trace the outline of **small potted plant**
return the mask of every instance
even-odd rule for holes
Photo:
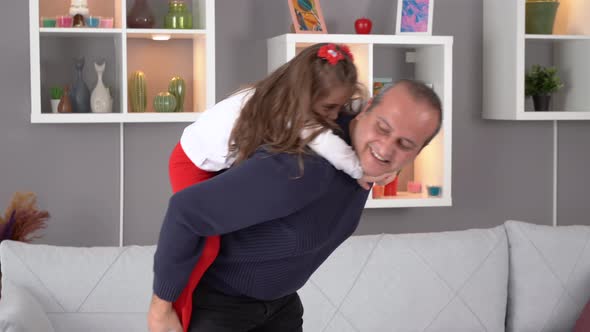
[[[60,87],[53,87],[50,89],[51,97],[51,105],[52,113],[58,113],[58,107],[60,100],[63,95],[63,89]]]
[[[525,96],[532,96],[535,111],[548,111],[552,92],[556,92],[564,86],[557,74],[557,69],[554,67],[545,67],[538,65],[533,65],[530,71],[526,72],[525,77]]]

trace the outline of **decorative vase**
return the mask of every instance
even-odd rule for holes
[[[384,196],[397,196],[397,192],[398,182],[399,176],[398,176],[391,182],[386,185],[385,184],[384,192]]]
[[[168,92],[174,96],[176,100],[176,107],[174,112],[184,112],[184,101],[185,97],[186,89],[185,81],[179,76],[175,76],[170,80],[168,88]]]
[[[147,107],[147,91],[145,75],[142,71],[136,71],[130,77],[128,86],[130,98],[132,112],[145,112]]]
[[[176,106],[176,100],[174,96],[168,92],[160,92],[154,99],[154,100],[153,104],[156,111],[157,112],[172,112],[175,110]]]
[[[58,107],[58,112],[61,113],[72,113],[72,106],[70,98],[70,90],[69,86],[64,88],[64,92],[59,102]]]
[[[189,12],[185,3],[183,0],[171,0],[169,3],[169,10],[165,18],[165,22],[164,26],[168,29],[192,29],[192,14]]]
[[[534,110],[540,112],[544,111],[548,111],[551,99],[551,95],[535,95],[537,96],[532,96],[534,106]]]
[[[155,21],[153,13],[146,0],[135,0],[135,1],[127,17],[127,26],[130,28],[139,28],[146,29],[153,28],[155,24]]]
[[[108,113],[112,112],[112,98],[108,89],[104,86],[103,79],[102,79],[106,64],[106,62],[104,62],[100,65],[94,62],[94,66],[98,77],[96,86],[93,90],[91,96],[91,106],[92,112],[97,113]]]
[[[559,2],[549,0],[545,1],[526,1],[526,25],[525,30],[527,34],[552,34],[558,6],[559,6]]]
[[[90,93],[88,88],[82,77],[82,73],[84,66],[85,62],[85,58],[81,57],[76,59],[75,65],[76,73],[76,78],[75,82],[72,87],[70,95],[72,103],[74,113],[86,113],[90,112]]]

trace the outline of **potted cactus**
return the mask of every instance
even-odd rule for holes
[[[51,107],[52,113],[58,113],[58,107],[61,97],[62,99],[63,93],[63,88],[59,87],[52,87],[50,88],[51,100]]]
[[[557,74],[557,69],[554,67],[545,67],[538,65],[533,65],[530,71],[526,72],[525,77],[525,96],[532,96],[534,105],[535,111],[548,111],[552,92],[556,92],[564,86]]]

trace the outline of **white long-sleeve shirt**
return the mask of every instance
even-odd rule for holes
[[[235,162],[235,157],[229,155],[229,142],[232,129],[244,105],[253,94],[254,90],[250,89],[238,93],[223,100],[204,112],[195,122],[185,128],[181,137],[180,143],[188,158],[199,168],[208,171],[217,171],[228,168]],[[357,156],[352,147],[330,130],[326,130],[320,134],[308,144],[310,148],[330,162],[335,168],[343,171],[357,180],[362,177],[363,171]],[[310,130],[306,129],[300,134],[306,138]]]

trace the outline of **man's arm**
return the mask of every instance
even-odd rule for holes
[[[241,164],[209,180],[176,193],[170,200],[168,209],[162,226],[154,263],[154,293],[161,299],[172,302],[180,294],[200,254],[203,244],[202,237],[228,233],[267,221],[277,219],[294,213],[322,195],[335,173],[325,160],[315,156],[303,156],[303,175],[299,168],[299,161],[296,156],[285,154],[269,154],[265,152],[259,152]]]

